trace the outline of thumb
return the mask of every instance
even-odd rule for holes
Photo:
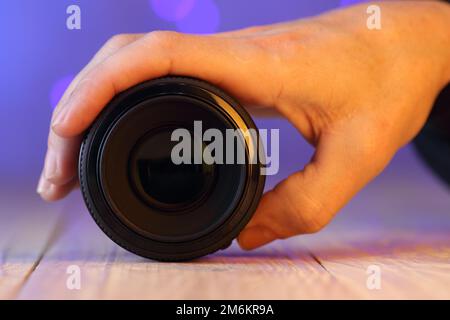
[[[387,164],[391,153],[388,148],[384,148],[381,144],[375,143],[372,136],[358,134],[350,128],[346,131],[321,136],[315,153],[310,163],[302,170],[290,176],[264,195],[254,216],[238,238],[240,246],[245,249],[252,249],[263,245],[277,239],[283,239],[296,235],[316,232],[323,228],[332,218],[363,186],[378,174]],[[383,153],[378,152],[383,149]]]

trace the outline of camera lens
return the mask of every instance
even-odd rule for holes
[[[229,135],[230,132],[258,132],[250,117],[238,103],[219,89],[207,83],[196,79],[180,77],[165,77],[142,83],[116,96],[103,110],[86,134],[81,147],[79,165],[80,184],[84,199],[91,214],[99,226],[113,241],[136,254],[153,259],[167,261],[187,260],[208,254],[225,247],[235,238],[252,216],[260,199],[264,185],[264,175],[260,175],[261,161],[254,161],[254,155],[262,155],[258,136],[238,135]],[[224,148],[212,148],[213,142],[218,142],[207,136],[206,132],[214,132],[224,138],[232,138],[232,148],[228,148],[230,141],[221,141]],[[205,155],[216,156],[220,151],[224,153],[221,161],[206,161]],[[239,150],[243,150],[244,161],[239,161]],[[174,155],[181,157],[183,161],[174,161]]]
[[[151,131],[141,138],[132,150],[129,163],[130,168],[129,174],[132,185],[140,197],[150,205],[155,205],[162,209],[178,211],[184,207],[199,202],[213,185],[214,177],[214,166],[206,164],[174,164],[171,158],[171,151],[175,146],[175,142],[170,141],[172,132],[178,128],[171,126],[166,126]],[[191,156],[191,163],[194,161]]]

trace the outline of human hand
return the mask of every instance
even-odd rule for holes
[[[70,85],[53,114],[44,169],[37,190],[45,200],[56,200],[62,198],[77,184],[77,158],[82,134],[114,95],[142,81],[170,74],[197,77],[218,85],[248,106],[259,106],[282,113],[316,149],[314,156],[304,169],[290,176],[264,195],[253,218],[239,236],[239,243],[243,248],[252,249],[274,240],[320,230],[365,185],[383,170],[397,150],[416,135],[425,122],[437,93],[450,80],[450,8],[444,3],[403,1],[399,2],[378,3],[382,11],[382,30],[370,30],[366,28],[366,6],[362,5],[331,12],[314,18],[205,36],[189,35],[170,32],[153,32],[143,35],[123,35],[112,37]]]

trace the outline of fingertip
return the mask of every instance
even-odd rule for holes
[[[41,187],[39,189],[39,186],[37,192],[42,199],[47,202],[52,202],[56,201],[60,199],[57,192],[56,191],[58,187],[55,185],[51,184],[48,180],[44,179],[44,182],[40,183]]]
[[[71,121],[64,121],[62,122],[56,122],[51,125],[51,130],[57,135],[63,138],[70,138],[75,136],[79,134],[79,130],[76,130],[70,122]]]
[[[66,126],[66,122],[65,120],[67,116],[68,110],[68,105],[63,105],[65,106],[61,106],[57,113],[56,112],[52,120],[51,124],[51,128],[57,135],[61,136],[65,136]]]
[[[51,130],[58,136],[64,138],[71,138],[77,136],[85,130],[89,125],[91,123],[87,121],[81,112],[80,112],[75,109],[77,108],[67,104],[64,108],[65,110],[60,112],[60,113],[54,120],[51,124]]]
[[[72,154],[68,155],[59,155],[60,159],[56,160],[56,168],[52,172],[52,174],[44,174],[45,179],[50,183],[57,186],[63,186],[67,184],[73,180],[77,175],[77,167],[76,160],[72,158]],[[44,170],[45,171],[47,164],[46,163]]]
[[[246,231],[244,231],[246,230],[242,231],[240,235],[239,235],[237,239],[238,245],[239,245],[241,249],[248,251],[252,249],[248,244],[247,237],[248,236],[244,235]]]
[[[40,176],[36,190],[36,192],[40,195],[49,187],[49,183],[42,175]]]
[[[74,177],[74,175],[72,174],[64,174],[62,175],[56,176],[52,176],[47,178],[48,182],[56,186],[62,186],[70,182]]]
[[[75,179],[64,185],[60,186],[53,184],[42,176],[37,187],[37,192],[42,199],[48,202],[53,202],[61,199],[71,192],[72,189],[76,186],[77,182]]]
[[[47,152],[44,164],[44,167],[41,180],[43,180],[47,182],[55,185],[60,186],[64,185],[72,181],[76,174],[76,165],[74,162],[72,152],[67,156],[67,150],[56,150],[56,152],[54,147],[50,147]],[[38,185],[38,190],[43,188]]]
[[[262,226],[252,226],[244,229],[241,233],[238,238],[238,242],[241,248],[245,250],[251,250],[260,247],[269,243],[277,239],[276,234],[271,230],[266,227]]]

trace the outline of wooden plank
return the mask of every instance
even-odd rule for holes
[[[189,263],[158,263],[140,258],[119,248],[102,234],[86,211],[78,192],[65,201],[67,219],[61,227],[60,235],[43,257],[29,277],[18,296],[22,299],[92,299],[286,299],[419,298],[450,298],[450,209],[450,199],[447,188],[434,179],[414,156],[408,148],[393,163],[390,168],[363,191],[339,214],[327,228],[318,234],[301,236],[285,241],[278,241],[267,247],[250,252],[242,252],[235,244],[227,250]],[[368,276],[367,269],[371,264],[381,268],[381,290],[369,290],[366,285]],[[70,290],[66,285],[68,277],[67,268],[73,265],[79,266],[81,273],[81,290]]]
[[[399,232],[395,234],[380,233],[374,234],[368,231],[359,233],[331,232],[321,235],[320,242],[316,239],[303,239],[323,266],[330,272],[343,289],[339,298],[350,299],[450,299],[450,237],[444,233],[422,234],[419,240],[416,233]],[[367,287],[368,279],[372,272],[368,273],[374,266],[380,270],[380,289]],[[324,298],[329,297],[325,293]]]
[[[58,222],[61,205],[50,205],[43,203],[32,190],[24,191],[11,187],[7,190],[3,190],[0,197],[0,299],[11,299],[16,298],[22,287],[29,277],[48,247],[57,235],[54,231]]]
[[[235,244],[228,250],[188,263],[160,263],[143,259],[125,251],[114,244],[101,233],[81,204],[81,199],[73,199],[70,214],[77,216],[66,227],[66,231],[54,246],[47,253],[35,270],[21,293],[20,298],[78,299],[98,298],[103,299],[225,299],[252,298],[257,299],[268,298],[298,298],[311,296],[318,280],[326,284],[330,275],[310,255],[308,251],[300,247],[295,251],[278,244],[248,253],[240,250]],[[73,265],[79,266],[81,273],[81,290],[69,290],[66,285],[67,277],[67,268]]]
[[[449,189],[427,170],[409,148],[401,152],[390,168],[358,195],[336,218],[329,227],[317,235],[303,237],[302,241],[318,258],[322,263],[346,288],[343,297],[373,299],[450,299],[450,200]],[[379,266],[381,273],[381,290],[369,290],[366,285],[368,277],[367,271],[370,266]]]

